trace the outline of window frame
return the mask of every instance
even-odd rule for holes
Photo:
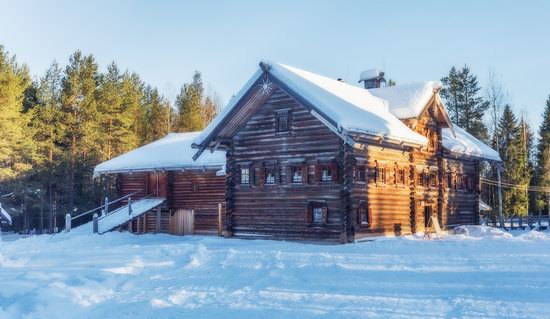
[[[248,165],[240,165],[239,168],[239,185],[248,186],[252,185],[251,180],[251,167]],[[243,176],[245,176],[247,177],[247,182],[244,182],[243,180]],[[243,173],[246,169],[247,173],[248,174],[244,175]]]
[[[328,205],[326,201],[320,200],[310,200],[307,204],[307,214],[306,219],[308,226],[315,227],[324,227],[328,222]],[[315,221],[315,209],[321,209],[321,221]]]
[[[366,200],[359,200],[358,203],[356,211],[357,217],[357,224],[361,226],[362,227],[370,227],[371,223],[372,223],[371,218],[371,213],[369,207],[369,206]],[[364,211],[364,216],[366,219],[366,221],[363,217],[362,211]]]
[[[282,110],[276,110],[274,115],[275,119],[275,132],[278,134],[286,134],[291,132],[291,110],[289,109],[286,109]],[[286,123],[284,129],[281,129],[281,125],[282,123]],[[280,120],[284,119],[284,121]]]

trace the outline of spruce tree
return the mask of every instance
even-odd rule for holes
[[[145,90],[144,101],[144,106],[145,110],[143,122],[143,127],[146,129],[141,133],[142,143],[149,143],[165,136],[171,131],[172,116],[171,107],[168,101],[161,95],[159,93],[157,89],[147,86]]]
[[[531,175],[528,160],[527,144],[525,123],[523,120],[518,123],[510,105],[505,105],[498,127],[500,156],[503,162],[504,171],[502,177],[503,182],[520,187],[516,188],[503,187],[503,203],[504,213],[509,216],[525,216],[528,212],[528,195],[525,189],[529,184]]]
[[[202,130],[205,126],[205,122],[203,116],[204,109],[203,104],[203,91],[204,91],[200,72],[195,71],[192,82],[184,84],[176,99],[175,105],[177,110],[177,116],[175,125],[175,129],[179,132],[189,132]]]
[[[441,79],[443,86],[441,92],[441,96],[445,99],[447,106],[450,110],[449,114],[452,122],[476,137],[484,141],[488,140],[488,136],[487,129],[483,121],[484,116],[490,104],[482,99],[479,93],[480,89],[476,76],[470,73],[470,68],[466,65],[459,71],[453,66],[448,75]]]
[[[542,118],[542,122],[538,132],[537,159],[536,173],[538,185],[544,187],[550,187],[550,95],[546,102],[546,106]],[[537,197],[537,208],[540,209],[550,209],[547,205],[549,194],[543,194],[539,193]]]

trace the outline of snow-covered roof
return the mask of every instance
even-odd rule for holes
[[[480,199],[479,202],[479,210],[482,211],[488,211],[492,210],[491,206],[490,206],[484,202],[484,201]]]
[[[409,128],[388,110],[387,102],[375,96],[368,90],[316,74],[283,64],[270,62],[265,62],[270,68],[268,72],[274,77],[316,108],[338,125],[337,130],[347,132],[362,133],[370,136],[379,137],[409,144],[423,146],[427,144],[427,139]],[[242,89],[229,103],[213,122],[193,142],[198,145],[202,144],[220,123],[225,118],[257,80],[263,75],[259,69]]]
[[[8,213],[0,204],[0,223],[3,219],[4,220],[10,225],[12,224],[12,220],[10,215]]]
[[[400,119],[413,118],[418,117],[434,94],[434,93],[439,91],[441,87],[441,83],[437,81],[428,81],[420,83],[400,85],[369,89],[368,91],[373,95],[385,101],[387,104],[389,111]]]
[[[454,125],[455,137],[449,128],[442,129],[442,137],[443,147],[453,154],[470,156],[493,161],[501,161],[499,154],[494,150],[458,126]]]
[[[205,153],[197,161],[193,161],[192,156],[197,151],[191,148],[192,141],[202,132],[191,132],[189,133],[171,133],[160,139],[100,164],[95,167],[94,171],[94,175],[110,173],[131,172],[161,170],[196,169],[209,167],[217,169],[221,169],[225,162],[225,152],[219,151]]]

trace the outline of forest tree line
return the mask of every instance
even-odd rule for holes
[[[0,195],[11,194],[0,198],[1,202],[18,212],[15,229],[51,229],[55,225],[62,226],[62,218],[68,211],[77,214],[98,205],[103,197],[115,195],[112,177],[91,178],[95,165],[162,137],[171,132],[185,132],[201,130],[218,114],[220,101],[216,94],[205,92],[200,72],[195,72],[191,80],[183,85],[173,104],[155,88],[143,82],[138,74],[122,70],[114,63],[108,65],[105,73],[101,73],[94,57],[77,51],[70,56],[69,63],[62,67],[55,61],[38,80],[32,80],[26,65],[22,65],[0,45],[0,183]],[[550,95],[546,103],[541,125],[536,132],[521,114],[515,113],[506,92],[498,76],[491,72],[487,85],[482,88],[468,66],[452,68],[441,80],[443,87],[440,93],[445,102],[451,121],[498,150],[503,161],[502,165],[486,166],[484,178],[496,180],[496,168],[501,167],[503,183],[519,186],[514,188],[503,188],[503,206],[505,215],[524,215],[547,210],[547,193],[527,192],[524,188],[528,186],[550,187]],[[482,196],[496,209],[495,187],[486,187]]]
[[[107,66],[106,72],[100,73],[98,64],[92,55],[86,55],[79,51],[72,54],[66,67],[53,62],[46,72],[36,80],[32,79],[27,66],[19,62],[0,45],[0,151],[0,196],[5,208],[14,213],[14,228],[18,230],[35,229],[51,230],[55,226],[62,226],[62,218],[68,211],[77,214],[99,205],[104,196],[114,195],[114,184],[111,177],[92,178],[94,168],[97,164],[160,138],[171,132],[185,132],[201,130],[218,114],[220,100],[215,92],[205,92],[200,73],[196,71],[189,83],[183,84],[173,106],[156,88],[144,83],[136,73],[122,70],[114,62]]]

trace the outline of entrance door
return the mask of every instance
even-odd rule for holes
[[[147,195],[150,195],[154,197],[166,197],[167,193],[167,173],[157,172],[153,172],[148,174],[148,178],[147,185],[148,190]]]
[[[193,210],[183,209],[178,209],[170,217],[169,233],[175,235],[190,235],[194,234],[194,219]]]
[[[430,206],[424,206],[424,220],[425,228],[427,228],[429,224],[431,216],[432,216],[432,207]]]

